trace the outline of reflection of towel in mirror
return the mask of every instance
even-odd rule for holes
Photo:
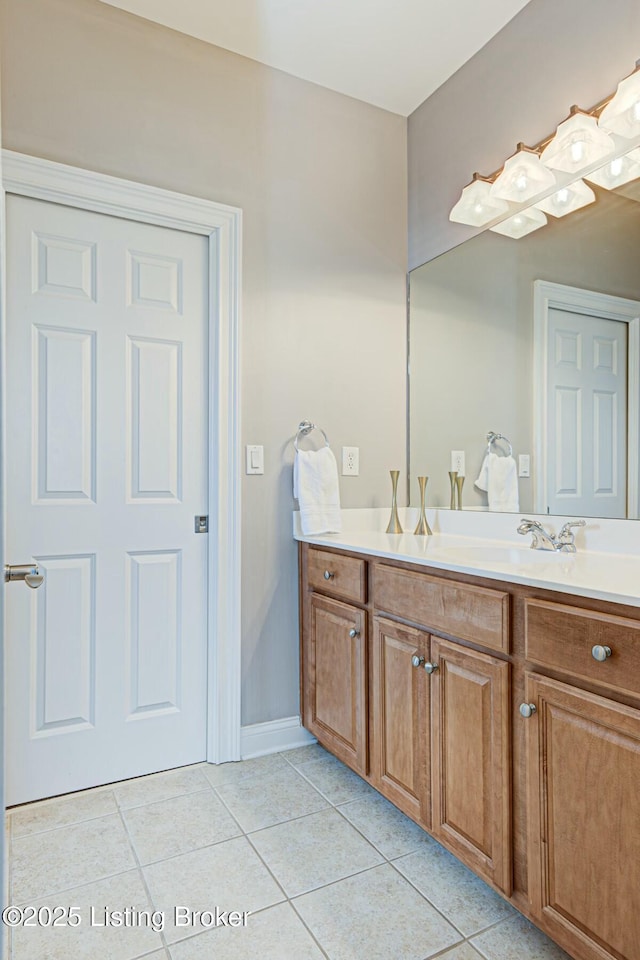
[[[513,456],[500,456],[491,452],[486,454],[478,477],[474,485],[479,489],[487,492],[489,510],[499,512],[519,512],[519,500],[517,466]]]
[[[337,462],[330,447],[326,446],[318,450],[297,450],[294,464],[293,487],[293,494],[299,501],[302,531],[304,535],[313,535],[323,533],[339,533],[341,529],[340,503]]]

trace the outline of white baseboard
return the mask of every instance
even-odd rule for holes
[[[241,759],[248,759],[314,743],[315,739],[307,730],[302,727],[299,716],[295,716],[257,724],[242,726],[241,731]]]

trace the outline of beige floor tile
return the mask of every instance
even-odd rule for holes
[[[371,870],[307,894],[293,901],[295,907],[332,960],[388,960],[395,957],[404,960],[424,960],[460,940],[459,934],[388,863]]]
[[[377,792],[362,798],[362,799],[340,805],[338,810],[390,860],[407,854],[430,842],[428,834]]]
[[[131,960],[162,947],[161,937],[141,916],[135,924],[120,927],[99,925],[104,923],[104,909],[107,904],[112,911],[132,908],[136,911],[150,911],[151,907],[139,871],[134,870],[127,873],[68,891],[62,896],[39,898],[34,905],[38,907],[72,906],[79,909],[81,923],[77,926],[15,928],[12,932],[12,960],[115,960]],[[91,907],[95,911],[91,917]]]
[[[166,936],[169,943],[188,937],[205,929],[198,921],[177,927],[173,922],[173,914],[175,906],[183,906],[191,910],[208,911],[218,909],[225,911],[254,912],[284,900],[283,893],[246,839],[240,837],[143,868],[155,908],[165,911],[167,918]]]
[[[428,837],[428,843],[422,846],[420,850],[394,861],[394,866],[416,886],[462,933],[466,938],[498,921],[515,915],[514,909],[486,884],[434,840]]]
[[[252,777],[267,775],[286,768],[286,762],[280,754],[270,754],[265,756],[242,761],[225,763],[217,765],[211,764],[204,765],[202,769],[210,784],[216,787],[221,784],[236,783]]]
[[[140,862],[144,864],[171,857],[241,835],[241,831],[222,803],[209,787],[204,791],[123,811],[125,822]]]
[[[11,890],[12,902],[18,904],[39,896],[86,884],[128,870],[136,865],[126,833],[119,815],[112,815],[39,834],[23,837],[12,841],[11,848],[12,869],[11,874]]]
[[[438,957],[437,960],[483,960],[480,954],[468,943],[464,943],[446,952]],[[528,960],[528,958],[517,958],[517,960]]]
[[[12,826],[12,836],[16,838],[53,829],[58,827],[117,813],[117,808],[113,791],[108,790],[91,790],[13,808],[9,814]]]
[[[196,792],[203,790],[208,784],[204,776],[202,764],[159,773],[121,782],[114,785],[114,790],[118,804],[123,810],[150,803]]]
[[[295,766],[299,766],[303,763],[324,758],[330,755],[319,743],[316,743],[281,752],[281,756],[288,762]]]
[[[171,960],[211,960],[215,957],[227,960],[301,960],[321,960],[324,956],[305,927],[290,905],[283,903],[248,918],[247,927],[234,928],[219,928],[192,938],[171,947]]]
[[[361,778],[350,770],[340,760],[328,754],[324,757],[300,764],[297,768],[331,803],[337,804],[369,795],[374,795],[375,791]]]
[[[289,764],[285,763],[283,767],[266,774],[254,777],[235,783],[223,784],[216,788],[218,793],[245,831],[250,832],[313,813],[327,807],[329,803]]]
[[[281,824],[253,834],[250,839],[289,897],[294,897],[316,888],[359,872],[382,862],[382,856],[332,808],[313,815]]]
[[[471,942],[482,957],[488,960],[518,960],[523,957],[527,960],[571,960],[567,954],[525,918],[518,915],[473,938]]]

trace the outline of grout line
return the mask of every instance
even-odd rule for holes
[[[137,872],[147,896],[148,902],[153,910],[158,909],[156,906],[146,879],[141,863],[122,810],[118,808],[119,815],[135,861],[137,865]],[[167,942],[163,931],[159,931],[160,940],[163,947],[167,948]]]

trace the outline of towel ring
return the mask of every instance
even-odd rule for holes
[[[509,451],[509,455],[512,456],[513,455],[513,451],[511,443],[506,436],[500,434],[493,431],[489,431],[487,435],[487,439],[488,443],[487,447],[487,451],[490,452],[492,444],[496,443],[501,440],[508,445]]]
[[[308,420],[303,420],[298,426],[297,432],[294,441],[294,446],[297,452],[299,450],[298,441],[303,438],[309,435],[312,431],[317,430],[324,436],[325,446],[329,447],[329,443],[327,435],[324,430]]]

